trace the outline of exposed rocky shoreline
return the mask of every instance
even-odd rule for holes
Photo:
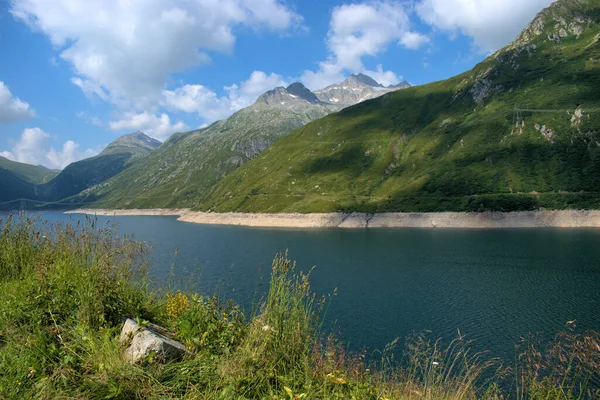
[[[312,228],[474,228],[525,228],[548,227],[569,228],[600,227],[600,210],[571,210],[512,212],[489,212],[477,213],[455,212],[427,213],[387,213],[375,214],[353,213],[325,213],[303,214],[287,213],[275,214],[225,213],[213,213],[197,212],[184,209],[142,209],[120,210],[80,209],[67,212],[73,213],[111,216],[178,216],[179,221],[203,224],[248,226],[257,227]]]

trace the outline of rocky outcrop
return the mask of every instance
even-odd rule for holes
[[[248,159],[254,158],[271,145],[273,141],[268,138],[264,137],[256,137],[243,141],[237,142],[233,145],[231,150],[242,154]]]
[[[578,39],[583,34],[587,26],[592,22],[592,18],[586,14],[585,4],[587,0],[565,0],[558,1],[538,14],[536,17],[518,37],[515,41],[508,46],[508,50],[520,47],[528,44],[544,34],[548,42],[560,43],[571,35]]]
[[[120,343],[125,347],[124,358],[131,363],[136,363],[153,356],[155,361],[168,362],[176,360],[181,358],[187,350],[183,344],[170,338],[165,335],[166,331],[159,326],[151,324],[145,327],[139,326],[137,322],[132,319],[128,318],[125,322],[119,338]]]
[[[369,76],[361,74],[351,76],[344,81],[338,84],[331,85],[323,89],[315,91],[316,96],[323,102],[344,106],[353,105],[371,99],[379,97],[390,92],[410,87],[409,83],[403,82],[392,86],[386,87],[377,82]]]

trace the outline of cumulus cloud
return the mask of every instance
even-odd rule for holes
[[[110,129],[114,131],[126,131],[130,132],[139,130],[160,141],[163,141],[174,133],[189,130],[189,127],[181,121],[172,124],[171,119],[168,115],[164,113],[157,115],[145,112],[139,113],[125,113],[120,120],[112,121],[109,124]]]
[[[379,72],[366,70],[362,61],[364,56],[375,56],[386,50],[388,46],[392,43],[411,49],[417,49],[429,41],[428,37],[411,29],[411,21],[404,6],[396,1],[378,1],[367,3],[342,5],[333,10],[326,44],[330,54],[327,60],[319,63],[319,71],[305,71],[301,77],[306,86],[312,89],[318,89],[343,79],[346,70],[354,73],[361,72]],[[380,73],[388,82],[395,83],[400,82],[398,78],[392,71],[381,71]]]
[[[149,109],[160,100],[161,93],[170,75],[210,61],[209,52],[231,52],[236,40],[234,29],[238,26],[244,26],[259,30],[285,31],[301,24],[302,18],[278,0],[106,0],[102,1],[42,0],[13,0],[11,11],[16,18],[48,36],[53,44],[60,52],[60,57],[71,64],[77,76],[72,81],[89,95],[113,102],[128,101],[137,109]]]
[[[34,165],[42,165],[51,169],[63,169],[73,162],[96,155],[98,152],[92,149],[81,150],[78,144],[70,140],[65,142],[61,148],[57,150],[51,146],[51,136],[38,127],[34,128],[28,128],[23,131],[20,138],[14,145],[11,151],[0,152],[0,155],[11,160]]]
[[[279,75],[272,73],[268,75],[261,71],[254,71],[251,75],[248,80],[224,88],[228,95],[219,97],[215,92],[201,85],[185,85],[174,90],[167,90],[163,91],[163,96],[162,105],[173,111],[181,111],[189,113],[195,113],[209,123],[230,116],[232,113],[250,105],[262,94],[267,91],[279,86],[286,86],[287,84],[283,78]]]
[[[440,29],[454,34],[458,32],[473,38],[475,45],[485,51],[493,51],[511,42],[526,25],[545,7],[551,4],[555,0],[500,0],[494,1],[472,0],[421,0],[416,7],[417,12],[424,21]]]
[[[30,118],[35,115],[34,111],[29,104],[12,95],[8,87],[0,80],[0,122],[10,122]]]

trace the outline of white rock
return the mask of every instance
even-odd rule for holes
[[[155,331],[163,329],[152,324],[152,329],[145,327],[140,327],[136,321],[128,318],[125,322],[119,338],[120,343],[127,345],[124,355],[127,361],[131,363],[137,363],[145,357],[154,354],[161,362],[167,362],[175,360],[181,357],[187,350],[183,344],[167,337]]]

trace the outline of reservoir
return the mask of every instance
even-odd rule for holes
[[[135,235],[136,240],[147,242],[152,248],[151,274],[157,285],[196,290],[204,294],[218,293],[221,298],[235,300],[250,313],[253,305],[267,290],[271,261],[276,253],[289,250],[289,258],[297,262],[297,269],[306,272],[313,268],[311,275],[312,288],[319,296],[331,294],[324,324],[325,330],[334,330],[352,350],[368,349],[369,354],[397,338],[404,338],[414,332],[430,331],[430,337],[448,342],[460,333],[473,341],[474,351],[486,351],[511,365],[516,355],[515,345],[532,332],[548,340],[564,328],[568,321],[575,321],[577,331],[600,330],[600,229],[516,229],[494,230],[418,229],[306,229],[302,230],[203,225],[178,222],[175,217],[157,216],[127,216],[123,217],[97,217],[101,225],[117,223],[118,235]],[[51,222],[84,220],[85,216],[46,212],[38,215]]]

